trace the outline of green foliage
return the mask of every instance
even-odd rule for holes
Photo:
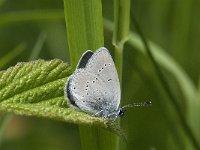
[[[130,17],[130,0],[117,0],[115,1],[114,2],[114,25],[113,38],[113,42],[112,42],[115,47],[115,62],[117,69],[121,85],[122,85],[122,81],[123,63],[123,51],[125,42],[129,39],[129,35]]]
[[[94,0],[96,1],[90,0],[87,1],[83,0],[64,0],[65,17],[67,30],[69,48],[70,56],[70,61],[72,65],[73,69],[74,69],[78,62],[82,54],[87,50],[91,50],[95,51],[98,48],[104,46],[103,28],[102,7],[101,0]],[[117,143],[118,143],[117,137],[115,134],[105,131],[98,127],[79,126],[82,148],[86,150],[92,150],[96,149],[103,150],[114,150],[118,147]],[[102,142],[104,143],[102,146]]]
[[[2,68],[6,65],[16,57],[20,54],[22,53],[25,48],[25,45],[23,44],[21,44],[19,45],[4,56],[1,58],[0,59],[0,68]]]
[[[79,124],[95,125],[99,125],[103,127],[107,127],[105,119],[97,118],[93,117],[81,112],[78,112],[68,107],[63,95],[63,88],[67,80],[67,77],[72,73],[68,65],[60,60],[55,60],[48,61],[40,60],[25,63],[18,63],[16,66],[12,67],[5,71],[0,71],[0,110],[11,112],[22,115],[41,117],[69,122]]]
[[[9,24],[16,23],[14,22],[29,21],[47,21],[62,20],[64,17],[63,11],[61,10],[29,10],[30,11],[25,11],[11,12],[0,14],[0,26],[5,26]]]
[[[80,0],[64,0],[65,13],[65,17],[67,30],[68,40],[70,55],[70,59],[72,67],[75,69],[79,59],[83,53],[84,52],[89,49],[94,50],[104,45],[103,30],[103,26],[102,9],[101,2],[102,1],[98,0],[93,1],[93,0],[88,1]]]
[[[131,1],[130,10],[133,11],[148,42],[152,51],[154,57],[165,77],[178,104],[178,110],[175,110],[163,87],[164,85],[159,82],[157,74],[145,50],[144,45],[140,38],[135,32],[135,29],[131,23],[130,28],[131,32],[127,33],[128,26],[128,19],[132,24],[132,19],[127,16],[129,12],[129,7],[123,8],[128,0],[120,4],[118,0],[114,1],[103,0],[91,1],[66,0],[64,6],[62,1],[36,1],[32,0],[26,1],[22,0],[12,1],[0,0],[0,67],[4,69],[14,66],[17,62],[30,61],[29,58],[34,59],[41,58],[45,60],[53,60],[57,58],[61,59],[65,62],[70,62],[73,70],[83,52],[88,49],[94,50],[102,46],[108,47],[117,62],[117,67],[119,67],[123,58],[122,99],[122,106],[130,103],[148,100],[152,100],[152,107],[145,109],[128,109],[125,114],[121,119],[121,127],[127,135],[127,142],[120,142],[120,149],[124,150],[133,149],[138,149],[142,150],[151,149],[159,149],[166,150],[170,149],[179,150],[195,149],[192,145],[190,137],[186,133],[182,123],[180,122],[176,111],[180,111],[183,115],[199,144],[200,121],[199,114],[200,103],[199,76],[200,52],[199,31],[200,23],[198,19],[200,1],[196,0],[175,1],[163,0],[161,1],[157,0],[152,2],[139,0]],[[52,77],[52,82],[40,79],[42,86],[37,80],[33,81],[27,80],[15,88],[19,74],[16,70],[16,77],[13,69],[12,75],[1,82],[0,99],[1,116],[0,121],[0,135],[1,149],[6,150],[16,149],[17,150],[35,150],[80,149],[82,143],[82,148],[99,149],[115,149],[116,145],[116,139],[109,135],[109,131],[113,131],[118,133],[119,129],[113,124],[74,110],[67,107],[66,102],[63,97],[63,86],[71,72],[59,79]],[[115,50],[112,44],[112,38],[116,38],[114,43],[115,45],[128,40],[123,46],[123,56]],[[77,126],[65,122],[72,122],[78,124],[84,124],[81,128],[79,136]],[[3,111],[22,114],[23,115],[4,115]],[[6,71],[1,72],[0,78],[8,74],[10,69]],[[42,89],[48,85],[52,85],[46,92]],[[24,71],[24,77],[31,74],[32,70],[28,72]],[[65,26],[65,18],[67,22],[67,36]],[[100,127],[108,129],[108,131],[102,131]],[[103,32],[103,16],[105,20],[104,23],[104,35]],[[67,114],[65,118],[63,116],[63,110]],[[43,65],[48,64],[48,61],[44,61]],[[15,93],[11,90],[14,89]]]

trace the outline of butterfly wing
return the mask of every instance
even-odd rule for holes
[[[94,53],[92,51],[88,50],[82,55],[82,56],[79,61],[78,66],[77,64],[77,69],[81,68],[85,68],[87,63],[88,63],[88,61]]]
[[[107,100],[109,101],[115,105],[119,107],[121,95],[120,85],[116,68],[113,60],[109,52],[105,47],[101,47],[96,51],[88,61],[88,62],[86,65],[86,70],[91,73],[96,75],[105,83],[106,87],[108,90],[108,95],[109,93],[111,98]],[[113,97],[115,98],[111,99],[113,95],[115,96]]]
[[[111,97],[107,94],[107,90],[108,90],[104,82],[101,81],[95,74],[91,74],[91,73],[83,69],[77,69],[74,74],[70,77],[68,82],[65,88],[66,94],[68,98],[68,102],[71,106],[75,108],[91,114],[96,114],[105,108],[103,107],[105,106],[107,101],[105,101]]]
[[[66,86],[65,84],[64,92],[65,96],[69,99],[67,99],[68,105],[69,105],[74,108],[77,109],[79,109],[78,105],[76,105],[75,101],[77,101],[77,99],[78,98],[74,97],[73,89],[71,89],[71,85],[74,84],[73,81],[74,77],[73,79],[75,73],[73,74],[69,77]],[[88,62],[88,61],[94,53],[92,51],[88,50],[81,56],[81,57],[77,65],[76,70],[80,69],[81,68],[85,68],[85,67]]]
[[[115,111],[118,109],[120,102],[120,86],[115,66],[111,56],[106,48],[100,48],[94,53],[90,51],[86,51],[81,58],[77,67],[76,71],[70,77],[65,87],[65,93],[68,98],[68,104],[75,108],[91,114],[96,114],[107,109],[111,112]]]

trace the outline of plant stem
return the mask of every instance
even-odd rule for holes
[[[4,113],[1,118],[0,125],[0,148],[1,146],[3,141],[3,137],[7,126],[12,116],[12,115],[9,114],[11,113]]]
[[[94,51],[98,48],[104,46],[103,28],[102,7],[101,0],[64,0],[65,17],[67,30],[69,50],[70,52],[70,64],[74,70],[81,56],[85,51],[89,49]],[[107,149],[112,150],[116,150],[118,145],[117,144],[117,136],[109,132],[104,130],[99,127],[87,126],[79,125],[80,134],[81,142],[83,150],[105,150]]]
[[[130,19],[130,0],[115,0],[114,3],[114,25],[113,40],[113,44],[115,48],[115,62],[118,73],[119,78],[121,86],[122,88],[122,81],[123,63],[123,54],[124,44],[128,39]],[[120,124],[120,120],[118,120],[119,125]],[[118,146],[119,144],[119,138],[118,140]],[[121,144],[120,147],[121,149]],[[122,96],[121,97],[122,99]]]
[[[115,47],[115,62],[117,69],[120,81],[122,81],[122,75],[123,57],[123,50],[124,44],[128,39],[129,30],[130,16],[130,0],[115,0],[114,3],[114,25],[113,40],[113,44]]]

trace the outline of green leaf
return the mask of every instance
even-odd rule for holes
[[[107,120],[101,118],[93,117],[82,112],[75,111],[74,109],[68,107],[65,99],[63,95],[64,92],[63,89],[68,77],[71,73],[70,66],[60,60],[56,59],[49,61],[40,60],[24,63],[19,63],[15,66],[10,68],[5,71],[0,72],[0,111],[12,112],[16,114],[29,116],[33,116],[40,117],[57,120],[79,124],[91,125],[95,125],[106,128],[111,128],[114,130],[116,130],[114,126],[110,124]]]

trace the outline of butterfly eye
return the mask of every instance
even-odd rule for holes
[[[125,109],[124,112],[121,108],[118,115],[121,116],[123,116],[125,112]]]

